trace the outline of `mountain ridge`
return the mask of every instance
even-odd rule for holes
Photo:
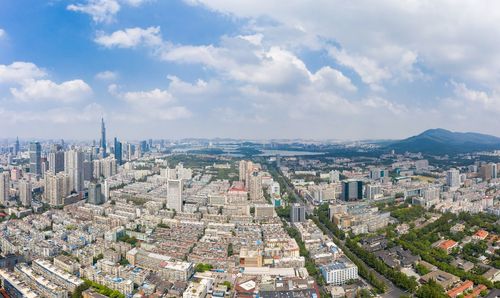
[[[462,153],[489,150],[500,149],[500,138],[491,135],[473,132],[455,132],[441,128],[435,128],[433,129],[429,129],[417,135],[401,140],[392,142],[386,145],[388,149],[392,149],[400,153],[403,152],[420,152],[430,154],[441,154]]]

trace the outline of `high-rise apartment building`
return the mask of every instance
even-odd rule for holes
[[[247,166],[247,161],[243,160],[242,159],[239,163],[239,181],[245,182],[246,178],[247,169],[246,164]]]
[[[134,159],[135,157],[135,147],[134,145],[129,143],[127,146],[127,160],[130,161]]]
[[[263,199],[264,198],[263,194],[262,181],[262,177],[259,173],[258,171],[255,171],[250,175],[249,180],[249,187],[250,199],[254,201],[259,201]]]
[[[110,156],[106,158],[98,160],[94,160],[93,163],[93,175],[94,179],[107,178],[112,176],[116,174],[117,170],[117,166],[116,159]]]
[[[64,152],[62,151],[53,151],[48,154],[49,172],[53,174],[56,174],[60,172],[64,171]]]
[[[451,169],[447,171],[446,180],[446,184],[451,188],[459,188],[460,186],[460,172],[456,169]]]
[[[30,173],[31,173],[36,176],[40,176],[41,174],[41,146],[39,142],[31,142],[29,146],[30,167]]]
[[[178,212],[182,212],[182,194],[183,184],[181,179],[172,180],[172,179],[167,181],[167,208],[170,209],[176,210]]]
[[[303,222],[307,219],[306,218],[305,206],[302,205],[298,203],[296,203],[291,206],[290,215],[290,221],[293,223],[299,222]]]
[[[10,183],[10,173],[7,171],[0,173],[0,204],[4,205],[9,199]]]
[[[46,173],[44,180],[45,180],[44,189],[44,201],[52,206],[61,206],[64,202],[64,198],[70,194],[71,188],[70,178],[68,174],[64,173],[59,173],[55,175],[48,173]]]
[[[19,192],[19,198],[22,205],[26,207],[30,207],[32,202],[32,186],[30,181],[26,180],[20,180],[18,184]]]
[[[88,198],[87,203],[95,205],[99,205],[105,202],[104,201],[102,194],[102,188],[100,183],[96,183],[92,182],[89,184],[88,191]]]
[[[69,177],[71,190],[74,190],[78,192],[82,191],[84,187],[83,164],[84,157],[82,152],[78,150],[72,149],[73,150],[66,151],[64,159],[65,159],[65,172]]]
[[[362,181],[354,180],[347,180],[342,183],[342,200],[347,201],[352,201],[361,200],[363,195],[363,183]]]
[[[376,199],[382,196],[382,190],[380,185],[376,184],[367,184],[365,188],[366,191],[365,192],[366,198],[371,200]]]

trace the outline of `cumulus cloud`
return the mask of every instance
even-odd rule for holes
[[[108,33],[98,32],[94,42],[106,48],[148,48],[153,57],[171,63],[198,65],[204,79],[187,82],[179,78],[183,75],[170,75],[168,87],[139,91],[123,92],[115,85],[115,96],[130,105],[140,109],[141,114],[160,119],[151,106],[171,109],[181,98],[187,112],[196,114],[198,106],[189,106],[189,101],[195,99],[201,110],[239,119],[255,124],[272,122],[274,126],[294,120],[307,120],[306,128],[291,125],[289,129],[300,134],[302,129],[321,127],[325,136],[331,127],[343,127],[345,122],[356,122],[344,132],[356,136],[391,131],[382,137],[393,133],[394,121],[399,121],[398,130],[427,128],[431,125],[439,126],[453,120],[451,110],[461,119],[475,119],[467,108],[474,106],[474,113],[500,106],[495,89],[500,80],[500,47],[496,41],[500,38],[500,28],[494,25],[500,16],[500,11],[466,0],[459,6],[448,0],[413,2],[380,1],[376,10],[365,3],[353,3],[336,0],[319,0],[315,5],[293,0],[286,7],[276,1],[184,0],[191,5],[198,5],[216,12],[238,18],[244,23],[239,32],[246,33],[233,36],[223,36],[215,42],[204,44],[179,44],[162,38],[160,27],[126,28]],[[465,109],[452,108],[452,101],[457,105],[467,105]],[[436,89],[444,99],[440,100],[436,95]],[[213,121],[220,120],[214,115]],[[452,78],[452,83],[445,85]]]
[[[153,1],[151,0],[87,0],[86,2],[67,5],[67,9],[71,11],[79,12],[87,14],[91,16],[94,22],[99,23],[109,23],[114,21],[116,15],[121,9],[121,4],[125,4],[134,7],[138,7],[147,2]]]
[[[115,84],[113,84],[108,87],[108,92],[114,96],[126,102],[132,110],[130,114],[131,118],[138,120],[142,122],[150,119],[165,120],[172,120],[188,118],[193,114],[184,106],[176,105],[176,100],[168,90],[162,90],[158,88],[145,91],[132,91],[122,92],[121,87]]]
[[[479,90],[475,90],[469,87],[464,83],[460,82],[460,83],[452,80],[450,83],[453,88],[455,99],[448,99],[455,102],[457,99],[460,101],[459,105],[478,105],[488,110],[500,111],[500,94],[494,91],[489,93],[485,91]]]
[[[87,83],[80,79],[65,81],[59,84],[45,78],[49,75],[42,69],[33,63],[29,62],[21,62],[17,61],[7,65],[0,65],[0,84],[5,84],[10,87],[10,91],[14,99],[22,101],[41,101],[50,100],[62,102],[68,102],[77,101],[85,98],[92,93],[92,89]]]
[[[252,39],[243,38],[241,36],[233,38],[226,37],[222,46],[217,47],[212,45],[192,46],[177,46],[162,48],[161,59],[172,62],[201,64],[217,71],[224,77],[241,83],[258,85],[260,87],[288,92],[307,85],[314,84],[319,87],[338,87],[345,90],[356,90],[350,79],[337,70],[330,67],[325,67],[314,73],[309,70],[303,61],[290,51],[277,47],[266,48],[261,46]]]
[[[21,83],[27,80],[43,77],[47,75],[45,71],[37,67],[34,63],[18,61],[12,63],[9,65],[0,65],[0,83]]]
[[[101,22],[108,23],[113,21],[115,16],[119,11],[121,7],[117,0],[89,0],[84,3],[72,4],[68,5],[67,9],[71,11],[79,12],[87,14],[91,16],[94,22]]]
[[[95,76],[95,78],[103,81],[112,81],[117,79],[118,77],[118,73],[113,71],[106,70],[98,73]]]
[[[157,46],[161,45],[162,41],[160,34],[160,27],[151,27],[144,29],[138,27],[115,31],[111,34],[107,35],[101,31],[95,39],[95,42],[105,47],[110,48],[116,47],[121,48],[132,48],[140,45],[151,46]]]
[[[49,80],[30,80],[23,83],[21,87],[17,88],[18,87],[9,88],[14,98],[24,101],[53,100],[63,102],[71,102],[80,100],[86,97],[92,93],[92,89],[88,84],[81,80],[76,80],[66,81],[59,84],[53,82]]]
[[[411,72],[419,69],[414,65],[417,61],[426,67],[441,73],[492,85],[500,80],[500,74],[497,70],[500,66],[500,46],[497,42],[500,38],[500,27],[495,25],[500,17],[500,3],[482,5],[472,0],[462,1],[458,6],[455,1],[445,0],[412,2],[385,0],[377,2],[377,10],[363,2],[355,3],[337,0],[320,0],[311,5],[307,2],[293,1],[285,6],[276,1],[252,0],[233,1],[229,0],[212,1],[208,0],[184,0],[191,5],[198,5],[220,13],[251,20],[250,25],[268,38],[275,38],[274,42],[283,43],[294,41],[299,46],[316,49],[319,43],[322,48],[331,41],[341,46],[344,52],[335,53],[342,54],[363,58],[362,65],[355,65],[353,61],[347,62],[360,71],[374,68],[375,75],[359,74],[368,82],[386,79],[392,74],[399,73],[404,69]],[[273,20],[277,25],[262,24],[259,20]],[[278,36],[272,32],[278,28],[282,28]],[[299,30],[303,36],[297,38]]]
[[[341,64],[351,68],[359,75],[364,82],[370,86],[375,89],[380,89],[382,81],[390,78],[391,76],[388,70],[380,67],[377,62],[369,58],[357,55],[349,54],[343,50],[339,50],[336,48],[332,48],[329,52],[332,57],[333,57]]]

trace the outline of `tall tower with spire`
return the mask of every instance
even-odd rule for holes
[[[101,133],[100,148],[102,156],[102,157],[106,157],[106,130],[104,120],[105,119],[101,118]]]

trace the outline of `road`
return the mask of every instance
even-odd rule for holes
[[[369,266],[362,260],[358,258],[359,261],[379,279],[383,281],[386,285],[387,289],[385,293],[381,295],[381,297],[388,298],[398,298],[407,293],[402,290],[396,286],[389,280],[385,277]],[[309,202],[305,200],[295,192],[295,189],[291,186],[286,178],[276,168],[276,172],[281,175],[286,184],[287,190],[286,188],[287,193],[293,193],[297,202],[301,201],[306,207],[306,213],[309,215],[313,215],[314,206]],[[345,245],[345,241],[339,239],[330,231],[318,220],[318,221],[322,226],[327,233],[329,237],[343,244],[342,250],[350,252],[354,255]]]
[[[359,261],[374,274],[377,278],[381,280],[386,284],[387,288],[387,289],[385,293],[380,296],[389,298],[396,297],[396,298],[406,294],[408,294],[396,286],[389,280],[385,277],[369,266],[365,263],[362,259],[358,258]],[[347,251],[355,255],[353,252],[348,249],[345,245],[345,241],[338,239],[332,232],[328,230],[325,225],[323,225],[318,219],[318,223],[325,229],[322,230],[326,231],[329,237],[341,243],[342,243],[342,250]]]

